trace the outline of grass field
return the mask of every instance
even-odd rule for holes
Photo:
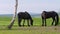
[[[51,26],[52,19],[50,18],[51,19],[47,19],[47,25],[48,26],[44,27],[41,26],[42,22],[41,18],[33,18],[34,22],[33,26],[34,25],[35,26],[27,27],[29,26],[19,27],[18,24],[17,19],[16,17],[16,21],[15,21],[13,26],[11,30],[10,30],[7,28],[10,23],[10,22],[12,18],[13,17],[7,17],[3,16],[5,17],[0,17],[0,34],[60,34],[60,24],[59,22],[58,26]],[[24,24],[27,25],[27,22]],[[21,22],[21,24],[22,24],[22,23]]]

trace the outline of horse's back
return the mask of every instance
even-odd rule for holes
[[[18,16],[23,19],[27,19],[31,18],[30,14],[27,12],[20,12],[19,11]]]
[[[46,18],[54,17],[58,14],[54,11],[52,11],[46,12],[48,11],[43,11],[41,15],[43,18]]]
[[[20,17],[24,17],[25,15],[25,13],[23,12],[19,12],[18,15]]]

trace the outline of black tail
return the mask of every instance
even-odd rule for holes
[[[56,24],[54,25],[58,25],[59,21],[59,16],[60,15],[56,14]]]

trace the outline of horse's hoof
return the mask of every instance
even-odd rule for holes
[[[21,25],[18,26],[21,27]]]
[[[42,26],[44,26],[43,24]]]
[[[24,28],[24,25],[23,26]]]
[[[28,25],[29,27],[31,26],[29,25]]]
[[[10,29],[12,28],[8,26],[8,29]]]
[[[46,24],[45,26],[47,26]]]
[[[57,26],[56,24],[55,26]]]

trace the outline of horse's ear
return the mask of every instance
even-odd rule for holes
[[[46,13],[46,11],[43,11],[43,13]]]
[[[42,11],[45,12],[47,11]]]
[[[25,13],[28,13],[26,10]]]
[[[27,12],[26,10],[25,12]]]

